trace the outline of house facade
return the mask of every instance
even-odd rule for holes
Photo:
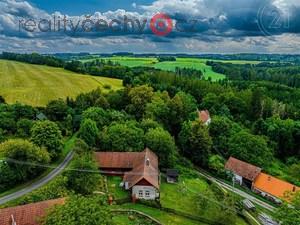
[[[124,179],[121,185],[125,190],[131,191],[132,196],[138,199],[153,200],[159,198],[159,180],[158,157],[152,151],[147,148],[141,152],[95,152],[95,158],[98,164],[98,166],[102,174],[109,175],[113,175],[120,176]]]

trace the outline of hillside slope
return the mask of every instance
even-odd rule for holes
[[[110,85],[112,89],[118,89],[122,88],[122,80],[108,78],[83,75],[64,70],[65,69],[23,63],[12,61],[0,60],[0,95],[3,96],[8,103],[13,103],[18,102],[35,106],[44,106],[51,100],[61,98],[66,98],[67,96],[74,97],[81,93],[90,91],[99,87],[103,89],[103,85]]]

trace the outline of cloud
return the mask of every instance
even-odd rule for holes
[[[157,0],[147,5],[140,5],[132,3],[132,10],[139,9],[139,12],[129,11],[122,9],[104,12],[95,12],[91,15],[79,15],[75,16],[63,15],[59,12],[51,14],[32,5],[26,1],[16,0],[0,0],[0,50],[11,49],[29,51],[33,49],[44,51],[54,51],[58,49],[65,51],[110,51],[157,51],[190,52],[205,51],[209,52],[220,51],[257,51],[293,51],[290,45],[283,42],[290,41],[293,45],[299,43],[300,21],[300,0],[175,0],[169,1]],[[20,20],[33,19],[38,22],[42,19],[53,21],[54,16],[61,19],[65,17],[68,22],[59,32],[42,32],[38,29],[33,33],[20,28]],[[154,35],[149,26],[149,22],[153,15],[159,12],[166,13],[173,19],[174,25],[177,25],[167,37],[161,37]],[[119,27],[116,22],[106,30],[99,30],[95,23],[105,20],[109,26],[112,21],[118,20],[122,23]],[[144,19],[148,20],[142,33],[138,29],[138,21],[142,27]],[[92,23],[87,22],[83,24],[86,19],[91,19]],[[131,29],[132,20],[136,29]],[[127,16],[126,31],[124,25],[125,20]],[[48,28],[45,22],[42,27]],[[88,32],[90,25],[93,29]],[[13,44],[8,42],[12,39]]]

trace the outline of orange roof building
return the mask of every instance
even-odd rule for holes
[[[61,199],[50,200],[31,204],[20,206],[8,208],[1,209],[0,212],[0,225],[15,225],[13,224],[20,225],[39,225],[39,219],[46,215],[46,210],[51,207],[55,205],[59,205],[64,204],[65,200],[65,199],[61,198]]]
[[[146,199],[156,199],[159,194],[158,192],[159,188],[159,178],[158,157],[150,149],[146,148],[143,152],[95,152],[95,158],[102,173],[108,175],[118,175],[123,177],[123,182],[122,186],[127,190],[131,190],[133,195],[137,198]]]
[[[254,191],[268,198],[270,198],[276,201],[280,202],[279,198],[280,199],[285,199],[285,193],[287,192],[291,192],[291,193],[295,192],[300,191],[300,188],[294,185],[282,180],[264,173],[260,173],[256,179],[255,180],[252,187],[253,191]]]

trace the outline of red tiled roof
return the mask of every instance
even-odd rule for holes
[[[251,181],[254,181],[256,178],[260,173],[262,169],[253,165],[250,164],[237,159],[233,157],[230,157],[228,161],[227,161],[225,165],[225,169],[229,170],[238,175]]]
[[[284,199],[284,195],[286,192],[290,192],[293,193],[299,191],[300,191],[300,187],[298,187],[285,181],[281,180],[277,178],[264,173],[260,173],[253,185],[253,187],[271,195],[278,198]]]
[[[125,169],[131,169],[134,167],[134,163],[138,162],[141,160],[142,156],[140,152],[95,152],[95,158],[100,168],[106,168]]]
[[[159,176],[158,163],[158,159],[156,155],[151,151],[147,149],[141,153],[143,153],[143,159],[139,161],[133,169],[132,171],[125,173],[123,181],[128,183],[128,187],[130,188],[134,186],[136,184],[143,179],[147,181],[152,185],[158,189],[159,189]]]
[[[46,215],[46,209],[58,204],[63,204],[65,201],[64,197],[60,199],[50,200],[31,204],[20,206],[2,209],[0,211],[0,225],[12,225],[12,215],[17,225],[39,225],[38,220],[40,218]]]
[[[96,160],[100,168],[107,169],[111,168],[112,169],[131,169],[131,171],[125,173],[124,176],[123,181],[128,183],[129,189],[143,179],[147,180],[150,184],[159,189],[159,177],[158,160],[157,155],[147,148],[142,152],[96,152],[95,155]],[[149,160],[149,164],[147,164],[147,160]]]
[[[210,114],[208,110],[204,110],[202,111],[198,111],[198,115],[200,120],[204,123],[206,123],[210,118]]]

